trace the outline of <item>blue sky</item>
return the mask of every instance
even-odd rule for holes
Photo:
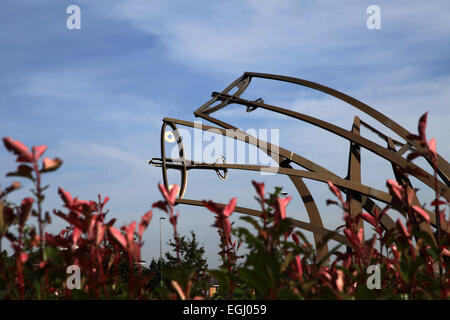
[[[65,161],[60,170],[47,176],[45,181],[52,185],[47,194],[47,208],[59,207],[61,203],[56,194],[58,185],[83,199],[95,199],[98,193],[110,196],[110,215],[118,218],[118,225],[138,219],[159,197],[156,185],[161,179],[160,170],[146,166],[145,161],[159,155],[159,138],[161,119],[165,116],[194,120],[192,112],[210,98],[211,91],[219,91],[245,71],[267,72],[294,76],[318,82],[345,92],[375,107],[411,131],[415,131],[417,120],[425,111],[429,111],[429,136],[437,139],[439,153],[448,159],[450,154],[448,124],[450,120],[450,4],[447,0],[425,1],[327,1],[260,0],[220,1],[98,0],[92,1],[2,0],[0,9],[0,133],[30,145],[48,144],[47,156],[58,156]],[[254,118],[245,117],[245,113],[223,111],[223,119],[243,128],[280,128],[280,145],[294,150],[343,176],[346,172],[348,142],[303,123],[264,113],[253,112]],[[369,118],[333,99],[304,89],[255,80],[254,98],[263,97],[267,102],[291,108],[349,128],[356,113],[369,122]],[[223,183],[212,173],[193,173],[190,178],[186,198],[211,199],[224,202],[233,196],[238,196],[238,205],[256,207],[250,182],[254,179],[266,182],[269,188],[282,184],[288,192],[293,191],[285,177],[265,177],[252,173],[231,173],[228,181]],[[217,237],[212,227],[213,215],[203,209],[180,207],[180,227],[182,234],[194,230],[206,247],[211,265],[216,266]],[[363,172],[363,183],[385,190],[385,177],[391,174],[386,163],[363,151],[363,165],[371,169]],[[323,205],[330,194],[322,184],[306,181],[322,210],[325,226],[335,229],[341,222],[340,213]],[[147,260],[159,254],[158,212],[145,236],[144,256]],[[81,7],[81,30],[67,30],[66,7],[75,3]],[[366,9],[371,3],[381,6],[381,30],[368,30]],[[0,153],[0,171],[2,175],[14,168],[13,157],[2,149]],[[299,199],[294,199],[289,207],[291,216],[308,221]],[[56,216],[51,231],[56,231],[64,225]],[[167,223],[163,228],[164,238],[168,238],[171,230]],[[15,196],[26,195],[28,187]],[[1,178],[2,186],[11,179]]]

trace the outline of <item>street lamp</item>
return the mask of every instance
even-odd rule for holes
[[[167,218],[163,217],[161,217],[159,218],[160,232],[160,265],[161,281],[161,287],[163,283],[162,262],[162,241],[161,224],[161,220],[165,220]]]

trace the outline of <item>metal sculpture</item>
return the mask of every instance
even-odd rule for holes
[[[161,168],[165,187],[169,188],[167,173],[168,169],[181,171],[180,190],[177,203],[202,207],[202,201],[183,198],[187,187],[187,175],[189,170],[215,170],[219,177],[225,181],[230,169],[272,172],[288,176],[298,192],[305,206],[310,222],[291,219],[294,226],[312,232],[319,257],[323,257],[328,253],[327,240],[332,239],[346,245],[351,246],[345,237],[337,232],[324,228],[318,208],[303,179],[310,179],[326,183],[331,180],[346,195],[349,202],[349,211],[351,215],[359,214],[363,209],[371,214],[380,209],[373,200],[377,200],[386,203],[391,203],[392,198],[390,194],[361,184],[360,148],[365,148],[391,163],[396,179],[400,182],[412,185],[406,174],[412,175],[429,187],[434,188],[435,178],[422,168],[403,157],[407,151],[425,151],[419,142],[409,138],[411,133],[388,117],[364,103],[337,90],[306,80],[278,75],[246,72],[222,91],[212,93],[212,98],[195,111],[193,114],[220,127],[216,127],[172,118],[164,118],[161,133],[161,158],[154,158],[148,163]],[[294,152],[258,139],[226,122],[211,116],[216,112],[232,104],[244,106],[249,113],[261,108],[306,122],[335,134],[349,141],[350,143],[347,177],[343,178]],[[284,108],[267,104],[260,98],[253,101],[240,98],[251,82],[252,78],[260,78],[291,83],[310,88],[335,97],[358,109],[385,126],[404,140],[405,142],[396,141],[355,116],[352,128],[348,130],[316,118]],[[176,125],[213,131],[226,137],[230,129],[234,130],[232,138],[256,146],[274,159],[279,167],[241,164],[227,164],[223,158],[221,163],[207,163],[195,162],[185,158],[182,138]],[[446,200],[450,200],[450,164],[437,154],[437,172],[441,180],[438,184],[439,192]],[[384,147],[360,135],[361,125],[377,134],[386,143]],[[167,158],[165,151],[165,142],[177,143],[179,156],[177,159]],[[384,228],[389,229],[395,226],[394,221],[385,213],[381,222]],[[236,207],[235,212],[258,216],[259,212],[250,208]],[[438,226],[434,212],[428,211],[432,226]],[[423,224],[422,228],[427,232],[433,233],[428,225]],[[291,164],[298,165],[306,170],[294,169]],[[439,226],[447,231],[447,224]],[[415,197],[414,203],[419,205],[419,200]],[[431,158],[426,155],[427,161],[431,164]],[[395,209],[402,212],[401,207]],[[165,131],[169,126],[171,131]]]

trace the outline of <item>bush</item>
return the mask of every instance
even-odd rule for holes
[[[294,229],[286,215],[286,208],[291,198],[280,197],[281,188],[266,197],[264,184],[253,181],[261,211],[259,218],[244,216],[239,218],[252,226],[252,231],[244,227],[234,228],[229,220],[236,203],[235,197],[225,206],[219,206],[212,201],[204,201],[204,206],[215,214],[215,223],[220,239],[219,255],[223,263],[217,270],[208,270],[194,234],[190,240],[178,235],[177,218],[174,209],[178,186],[168,190],[162,185],[158,185],[163,198],[152,206],[166,213],[173,228],[173,239],[170,243],[175,254],[166,253],[164,281],[161,286],[161,271],[156,260],[147,269],[140,265],[143,233],[152,219],[152,210],[146,212],[138,223],[134,221],[118,229],[114,227],[115,219],[107,220],[108,212],[105,208],[109,198],[99,196],[96,201],[80,200],[62,188],[57,189],[64,208],[53,210],[53,214],[65,220],[69,225],[56,235],[45,232],[45,228],[51,221],[50,213],[42,210],[46,186],[42,185],[42,175],[56,170],[63,164],[60,159],[42,158],[46,146],[33,147],[31,151],[19,141],[3,138],[4,146],[17,156],[16,161],[20,163],[16,171],[6,175],[28,179],[33,184],[32,197],[26,197],[18,204],[7,201],[7,195],[21,187],[17,181],[0,191],[0,239],[4,237],[9,240],[13,253],[10,257],[5,249],[0,255],[0,298],[7,299],[275,299],[450,299],[449,271],[450,243],[449,230],[438,230],[436,238],[419,227],[424,224],[430,226],[430,217],[423,208],[412,204],[416,192],[406,183],[388,180],[387,185],[394,202],[373,215],[362,213],[356,216],[350,216],[348,203],[344,201],[340,190],[329,181],[329,187],[337,200],[329,200],[328,204],[337,205],[343,212],[343,232],[351,245],[344,253],[337,246],[325,257],[318,261],[315,249],[301,232]],[[384,230],[379,222],[387,211],[399,205],[404,209],[406,224],[398,219],[395,228]],[[419,139],[432,157],[437,182],[436,146],[434,140],[427,142],[424,135],[426,120],[425,115],[419,122],[420,133],[412,138]],[[436,196],[432,203],[441,226],[449,225],[441,206],[450,204],[440,198],[436,186]],[[81,269],[80,288],[74,290],[67,279],[68,266],[77,266]],[[375,234],[365,242],[362,237],[362,230],[357,228],[360,218],[373,226]],[[369,289],[369,273],[379,267],[381,290]],[[212,298],[206,294],[212,275],[219,283],[219,289]],[[248,249],[246,255],[238,255],[242,244]],[[30,216],[37,218],[37,229],[30,224]],[[411,154],[410,160],[422,154]]]

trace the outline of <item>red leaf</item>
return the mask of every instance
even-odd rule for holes
[[[41,171],[42,172],[48,172],[57,170],[62,164],[64,162],[60,159],[58,158],[52,159],[47,157],[43,159],[43,167]]]
[[[433,137],[427,144],[428,148],[435,158],[437,157],[436,146],[436,141]]]
[[[173,185],[172,189],[169,191],[167,191],[167,190],[163,184],[159,184],[158,186],[165,200],[172,206],[174,206],[176,197],[179,191],[179,186],[177,185]]]
[[[403,201],[404,196],[405,192],[403,187],[397,183],[397,181],[390,179],[388,180],[387,181],[387,187],[388,187],[391,194],[395,195],[399,200]]]
[[[303,281],[303,271],[300,255],[297,255],[295,260],[298,273],[298,275],[300,283],[304,282]]]
[[[158,201],[154,203],[153,202],[152,208],[158,208],[166,212],[167,214],[168,212],[167,207],[165,206],[167,206],[166,202],[162,201]]]
[[[139,237],[142,238],[142,236],[145,230],[148,226],[152,218],[152,211],[148,211],[148,212],[144,214],[144,215],[141,219],[141,221],[138,228]]]
[[[342,292],[344,287],[344,274],[342,270],[337,270],[336,288],[337,288],[339,292]]]
[[[7,150],[12,152],[16,155],[18,156],[16,160],[18,162],[32,162],[33,160],[32,154],[30,153],[28,148],[24,144],[17,140],[12,140],[12,138],[10,137],[4,137],[3,140],[5,146]]]
[[[177,215],[172,215],[169,219],[170,223],[174,226],[178,225],[177,224],[177,221],[179,214],[175,214]]]
[[[16,171],[7,173],[6,176],[14,176],[27,178],[33,181],[34,181],[33,172],[33,168],[32,168],[29,166],[24,164],[18,166]]]
[[[328,199],[327,201],[326,199],[326,203],[327,207],[329,205],[338,205],[338,203],[336,201]]]
[[[288,203],[289,203],[292,198],[292,196],[290,196],[286,198],[277,198],[277,202],[280,214],[281,219],[285,219],[286,217],[286,207]]]
[[[391,245],[391,249],[394,255],[396,263],[397,262],[399,262],[400,256],[401,254],[395,245]]]
[[[430,204],[433,206],[437,204],[440,205],[446,205],[447,203],[441,200],[433,200]]]
[[[416,152],[412,152],[408,154],[407,159],[409,161],[411,161],[415,159],[416,158],[421,156],[421,154]]]
[[[443,248],[442,250],[442,254],[446,256],[449,256],[450,258],[450,250],[446,248]]]
[[[429,215],[424,209],[419,206],[413,206],[414,211],[428,223],[430,223],[430,219]]]
[[[19,224],[22,228],[29,217],[29,216],[34,200],[33,198],[27,198],[23,199],[21,204],[19,218]]]
[[[423,114],[419,120],[418,126],[418,130],[419,136],[423,145],[426,145],[426,135],[427,117],[427,112],[424,114]]]
[[[225,236],[228,240],[229,239],[231,235],[231,225],[228,219],[224,218],[223,220],[222,218],[223,231],[224,229]]]
[[[399,230],[402,234],[402,235],[408,238],[411,236],[410,234],[401,221],[398,219],[396,224],[397,224],[398,231]]]
[[[360,228],[357,233],[357,238],[360,244],[362,244],[364,239],[363,237],[364,233],[364,232],[363,228]]]
[[[20,260],[23,265],[28,259],[28,254],[24,252],[21,252],[20,255]]]
[[[300,242],[300,241],[296,233],[293,233],[291,236],[296,245],[299,246]]]
[[[265,187],[264,183],[259,183],[255,181],[252,181],[252,183],[256,190],[260,198],[260,199],[264,199],[265,191]]]
[[[340,202],[342,203],[344,202],[341,194],[339,189],[330,181],[328,181],[328,185],[330,189],[335,195],[335,196],[339,198]]]
[[[375,217],[367,213],[363,212],[361,212],[360,215],[361,217],[375,227],[377,227],[378,226],[378,222]]]
[[[73,201],[73,200],[69,192],[65,191],[63,188],[59,187],[58,189],[58,193],[59,193],[61,198],[66,205],[68,207],[72,205]]]
[[[74,245],[76,245],[82,233],[82,230],[76,227],[73,230],[72,237],[72,241]]]
[[[236,204],[237,199],[236,198],[232,198],[228,204],[223,208],[222,213],[225,217],[229,217],[233,212]]]
[[[128,243],[130,244],[133,243],[134,239],[134,234],[136,226],[136,222],[134,220],[132,223],[127,226],[125,230]]]
[[[87,229],[86,222],[84,219],[79,218],[79,215],[73,212],[70,212],[66,219],[69,223],[78,228],[84,231]]]
[[[361,233],[362,227],[360,230],[356,235],[351,229],[347,228],[344,229],[344,234],[345,234],[352,244],[354,246],[357,248],[360,247],[362,240],[362,231]]]
[[[330,274],[326,271],[320,270],[319,273],[320,276],[323,276],[321,277],[326,279],[323,279],[327,282],[331,280],[332,280],[332,278]]]
[[[125,249],[127,248],[127,243],[125,238],[119,230],[113,227],[110,227],[109,230],[114,239]]]
[[[406,137],[406,138],[410,140],[419,140],[419,141],[422,139],[418,136],[419,135],[411,134]]]
[[[102,206],[105,206],[110,199],[108,196],[106,196],[103,201]]]
[[[178,185],[174,184],[169,186],[169,193],[170,199],[173,204],[175,203],[175,200],[180,190],[180,187]]]
[[[96,239],[96,243],[98,246],[103,239],[104,233],[104,232],[106,228],[101,222],[97,222],[97,230]]]
[[[32,151],[33,159],[36,161],[40,160],[39,159],[46,150],[47,148],[47,146],[43,145],[39,146],[34,146],[32,147]]]
[[[222,210],[218,207],[216,203],[210,200],[208,201],[203,200],[203,205],[209,210],[214,213],[219,214],[220,214]]]

